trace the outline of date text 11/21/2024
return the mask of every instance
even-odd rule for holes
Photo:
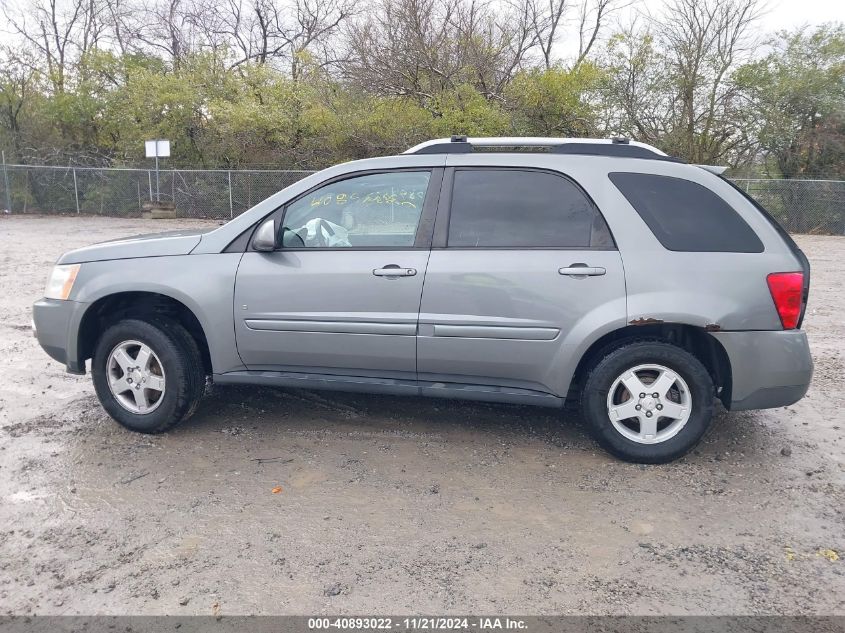
[[[470,630],[481,631],[512,630],[527,631],[527,623],[523,619],[504,617],[408,617],[402,618],[380,617],[341,617],[335,618],[324,617],[320,618],[308,618],[308,630],[355,630],[359,631],[380,630],[395,630],[404,631],[419,630],[426,631],[459,630],[466,631]]]

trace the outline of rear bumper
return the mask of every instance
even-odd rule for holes
[[[785,406],[795,403],[805,395],[809,387],[813,372],[813,364],[806,335],[802,330],[777,331],[715,332],[710,334],[719,341],[727,353],[731,364],[732,382],[730,404],[730,410],[762,409]]]
[[[77,335],[79,323],[87,305],[68,300],[42,299],[33,304],[33,324],[34,334],[41,346],[49,356],[61,363],[65,364],[68,372],[79,374],[85,373],[84,363],[79,362],[77,351]]]

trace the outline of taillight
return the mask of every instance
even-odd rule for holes
[[[793,329],[797,327],[802,308],[803,282],[803,272],[783,272],[768,274],[767,281],[769,289],[784,329]]]

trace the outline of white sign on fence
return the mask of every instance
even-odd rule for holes
[[[155,157],[156,183],[156,202],[160,202],[159,175],[159,158],[168,157],[170,156],[170,141],[165,139],[158,139],[145,141],[146,157]]]
[[[146,157],[170,157],[170,141],[165,139],[158,139],[156,140],[151,140],[145,141]]]

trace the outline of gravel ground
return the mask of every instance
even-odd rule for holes
[[[845,614],[845,345],[844,238],[808,236],[798,238],[813,263],[813,286],[806,324],[817,368],[809,396],[792,407],[758,412],[721,413],[698,450],[672,465],[646,467],[614,461],[593,443],[578,420],[545,409],[261,388],[216,388],[192,420],[164,436],[143,436],[120,429],[98,406],[89,377],[69,376],[40,350],[30,332],[30,304],[41,295],[49,267],[61,251],[114,237],[204,223],[187,221],[0,217],[0,606],[0,614],[308,614],[312,613],[733,614]]]

